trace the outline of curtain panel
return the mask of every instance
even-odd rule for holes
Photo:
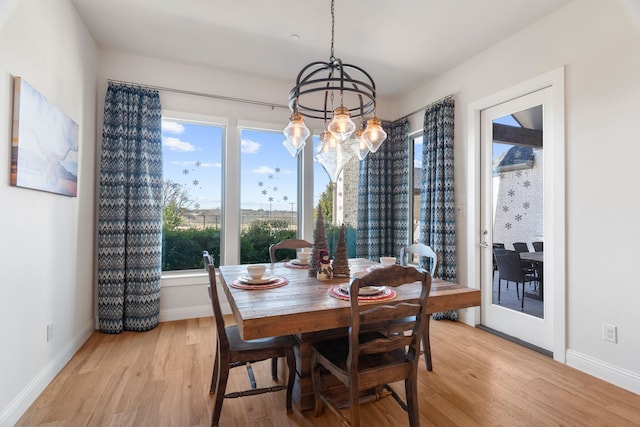
[[[456,281],[456,238],[454,178],[454,101],[451,96],[428,107],[425,112],[423,134],[423,169],[421,187],[421,230],[420,241],[431,247],[434,251],[440,255],[439,277],[448,281]]]
[[[162,182],[161,109],[158,91],[127,85],[109,83],[105,101],[99,179],[98,260],[98,314],[99,330],[106,333],[119,333],[123,331],[144,331],[152,329],[159,324],[159,311],[162,241]]]
[[[378,261],[380,256],[398,256],[401,248],[407,245],[409,226],[409,124],[407,118],[391,123],[382,123],[388,137],[376,153],[370,153],[360,164],[358,194],[356,252],[356,256]]]

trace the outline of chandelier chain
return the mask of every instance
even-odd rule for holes
[[[332,62],[335,58],[334,53],[334,37],[335,17],[335,13],[334,0],[332,0],[331,5],[331,56],[330,58]]]

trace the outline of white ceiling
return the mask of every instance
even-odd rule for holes
[[[99,47],[114,50],[191,64],[259,74],[291,81],[292,87],[299,70],[310,61],[329,61],[331,38],[330,0],[72,0]],[[400,95],[450,69],[567,4],[572,0],[335,0],[335,56],[344,62],[358,65],[370,73],[375,80],[379,96]],[[291,34],[300,35],[297,41],[292,39]]]

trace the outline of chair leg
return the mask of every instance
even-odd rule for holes
[[[501,286],[501,280],[499,277],[498,282],[498,304],[500,304],[500,300]]]
[[[295,380],[296,372],[296,366],[295,357],[294,353],[293,348],[289,348],[286,353],[286,360],[288,368],[288,381],[286,395],[286,401],[287,413],[293,413],[292,404],[292,394]]]
[[[357,380],[353,381],[349,384],[349,398],[351,417],[351,427],[360,427],[359,407],[360,409],[359,389],[359,385]]]
[[[419,414],[418,402],[417,381],[417,372],[413,372],[415,373],[405,380],[405,389],[407,408],[408,415],[409,419],[410,427],[417,427],[420,425]]]
[[[229,364],[228,360],[224,361],[220,360],[218,368],[218,374],[217,383],[215,389],[216,390],[214,403],[214,407],[212,415],[211,426],[216,427],[219,425],[219,421],[221,413],[222,406],[225,395],[227,382],[229,375]]]
[[[271,367],[272,379],[276,382],[278,378],[277,374],[278,362],[278,358],[275,358],[275,357],[271,359]]]
[[[521,310],[522,312],[524,308],[524,304],[525,288],[525,282],[523,282],[522,285],[522,291],[521,306]],[[517,288],[517,283],[516,286]]]
[[[422,341],[425,363],[427,371],[432,371],[432,360],[431,355],[430,340],[429,327],[431,315],[426,316],[426,323],[425,328],[423,332]]]
[[[210,388],[210,394],[213,394],[217,392],[217,381],[219,366],[219,354],[217,348],[216,351],[214,358],[214,364],[211,383]]]

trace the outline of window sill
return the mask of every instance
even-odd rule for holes
[[[185,270],[187,271],[175,272],[163,272],[161,276],[161,286],[164,287],[191,286],[198,285],[204,285],[208,284],[208,276],[204,271],[194,270]]]

